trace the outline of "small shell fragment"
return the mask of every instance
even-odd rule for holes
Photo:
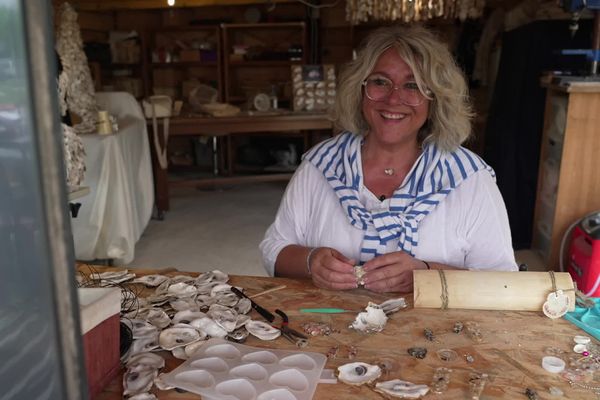
[[[245,326],[249,333],[258,338],[262,340],[273,340],[281,335],[281,331],[264,322],[260,321],[253,320],[249,320]]]

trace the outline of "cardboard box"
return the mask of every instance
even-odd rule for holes
[[[78,293],[80,306],[81,330],[83,337],[83,344],[87,379],[90,399],[94,399],[117,374],[120,368],[120,288],[79,288]]]
[[[179,53],[179,58],[180,62],[199,62],[200,60],[200,54],[199,50],[195,49],[181,49]]]

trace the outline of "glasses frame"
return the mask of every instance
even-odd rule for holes
[[[397,90],[402,89],[402,87],[394,84],[394,82],[386,78],[388,80],[392,83],[391,89],[389,91],[383,98],[377,100],[369,96],[366,86],[369,78],[365,78],[361,85],[367,98],[374,102],[383,101],[389,98],[394,91]],[[400,101],[404,104],[408,106],[416,107],[424,103],[425,99],[431,100],[427,97],[432,95],[432,91],[427,88],[424,95],[419,89],[419,93],[422,95],[420,102],[416,104],[411,103],[407,103],[403,98],[400,98]]]

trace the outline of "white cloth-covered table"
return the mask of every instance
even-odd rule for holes
[[[82,135],[86,155],[85,162],[87,170],[82,185],[90,188],[90,194],[78,200],[81,204],[78,218],[71,218],[76,257],[78,260],[113,259],[120,264],[126,264],[133,261],[135,244],[142,234],[150,219],[154,202],[154,192],[150,152],[145,118],[139,105],[133,96],[124,92],[96,93],[99,109],[104,109],[118,119],[119,129],[118,133],[111,135]]]

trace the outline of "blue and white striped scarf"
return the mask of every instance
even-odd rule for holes
[[[359,200],[359,188],[363,179],[359,156],[364,137],[349,132],[345,132],[315,146],[303,156],[321,171],[337,195],[341,206],[345,211],[352,226],[365,231],[360,257],[362,263],[386,252],[386,245],[391,240],[398,239],[398,248],[414,256],[413,250],[418,244],[418,224],[427,215],[455,188],[476,171],[486,169],[495,180],[494,171],[476,154],[462,147],[452,152],[442,152],[433,144],[427,144],[402,186],[396,190],[390,200],[389,210],[376,210],[369,212]]]

